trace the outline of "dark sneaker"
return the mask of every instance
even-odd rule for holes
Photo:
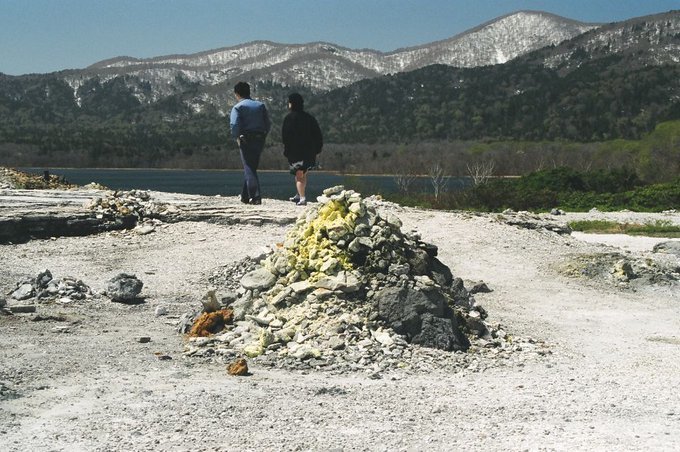
[[[251,199],[249,203],[249,204],[256,205],[261,205],[261,199]]]
[[[299,194],[297,194],[293,197],[290,197],[289,200],[296,203],[299,202],[300,198]]]

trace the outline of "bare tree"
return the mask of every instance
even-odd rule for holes
[[[435,163],[428,169],[428,176],[430,177],[431,181],[433,187],[435,200],[438,200],[440,194],[446,190],[449,180],[449,176],[444,176],[444,170],[439,163]]]
[[[394,180],[400,193],[405,194],[409,193],[412,185],[418,176],[412,173],[398,173],[394,175]]]
[[[587,160],[583,159],[578,163],[577,167],[583,172],[588,172],[592,171],[593,164],[593,160]]]
[[[493,160],[484,163],[478,162],[472,164],[468,164],[467,167],[468,174],[472,180],[473,185],[475,186],[486,183],[491,176],[494,174],[495,164]]]

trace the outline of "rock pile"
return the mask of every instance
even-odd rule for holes
[[[133,190],[129,191],[116,191],[112,192],[105,197],[93,199],[87,207],[95,212],[97,219],[112,219],[122,217],[134,217],[136,221],[148,218],[157,218],[168,209],[168,206],[151,201],[151,195],[148,191],[140,190]]]
[[[459,361],[468,366],[472,360],[463,357],[467,349],[495,348],[505,354],[520,348],[499,325],[490,326],[484,321],[487,315],[466,289],[461,279],[453,277],[448,267],[437,259],[437,247],[422,241],[417,233],[402,233],[400,219],[390,213],[382,217],[373,205],[355,192],[339,186],[325,190],[317,205],[311,206],[301,215],[283,243],[257,261],[245,260],[214,275],[210,282],[227,290],[227,295],[213,309],[228,307],[233,313],[233,322],[209,337],[189,338],[187,356],[218,355],[229,360],[245,355],[267,365],[299,369],[318,368],[340,371],[366,369],[377,372],[392,368],[412,366],[414,355],[434,356],[433,363],[447,354],[449,361]],[[182,317],[179,330],[186,333],[200,313],[193,312]]]
[[[47,269],[39,273],[37,277],[25,279],[17,283],[16,289],[10,293],[10,298],[19,301],[33,300],[44,301],[55,301],[66,304],[78,300],[84,300],[93,297],[91,289],[82,281],[78,279],[70,277],[66,277],[59,279],[54,279],[50,270]]]
[[[16,288],[9,293],[9,300],[29,302],[56,302],[64,304],[91,299],[102,295],[92,291],[90,287],[81,280],[73,277],[66,277],[58,279],[54,278],[50,270],[46,269],[39,273],[36,277],[23,279],[16,284]],[[134,275],[121,273],[108,280],[105,294],[113,301],[127,303],[132,303],[140,300],[140,293],[144,283]]]

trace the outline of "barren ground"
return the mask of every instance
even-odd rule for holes
[[[251,366],[249,377],[229,377],[223,364],[183,356],[184,340],[175,330],[176,319],[190,307],[196,307],[208,288],[206,276],[215,268],[253,254],[284,237],[288,226],[267,223],[222,225],[199,222],[166,223],[148,235],[108,233],[91,236],[34,240],[24,244],[0,245],[0,290],[7,295],[20,280],[48,268],[56,278],[76,276],[97,292],[105,289],[106,281],[120,272],[135,273],[144,283],[145,303],[134,305],[112,303],[105,297],[65,305],[40,303],[37,314],[53,320],[35,321],[36,313],[0,317],[0,450],[485,450],[680,450],[680,291],[677,283],[631,287],[600,280],[567,275],[559,269],[575,256],[618,252],[635,257],[656,259],[650,248],[661,239],[610,237],[606,246],[596,237],[576,237],[507,225],[492,215],[428,211],[387,206],[404,221],[404,229],[420,231],[423,240],[438,245],[440,259],[465,281],[484,281],[494,291],[475,296],[489,313],[489,321],[502,323],[512,335],[534,338],[550,344],[550,356],[454,372],[399,370],[374,379],[363,373],[294,372]],[[661,218],[680,224],[680,214],[614,214],[566,214],[550,221],[603,217],[637,221]],[[259,208],[272,214],[300,209],[281,201],[265,200],[262,206],[236,206],[246,213]],[[159,304],[169,308],[167,317],[153,314]],[[139,336],[150,336],[148,344],[136,341]]]

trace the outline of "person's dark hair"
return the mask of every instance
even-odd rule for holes
[[[302,97],[299,93],[291,93],[288,97],[288,101],[291,105],[291,110],[296,111],[302,111],[304,108],[304,101]]]
[[[234,92],[243,98],[250,98],[250,86],[248,83],[244,82],[238,82],[234,87]]]

